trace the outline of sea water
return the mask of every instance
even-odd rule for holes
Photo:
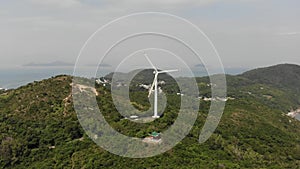
[[[19,67],[21,68],[1,69],[0,70],[0,88],[7,89],[14,89],[32,82],[50,78],[54,76],[61,75],[73,75],[74,68],[72,67],[60,67],[38,68],[33,68]],[[81,69],[80,73],[75,75],[85,77],[89,78],[94,77],[95,77],[95,67],[91,67],[89,68]],[[99,71],[99,69],[96,74],[96,77],[99,77],[104,76],[111,72],[108,70],[103,70]]]
[[[0,69],[0,88],[9,89],[16,88],[34,81],[49,78],[57,75],[64,74],[71,75],[73,70],[71,69],[73,68],[49,68],[45,69],[31,68],[17,68],[13,69]]]

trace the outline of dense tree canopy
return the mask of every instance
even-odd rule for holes
[[[163,154],[154,157],[143,159],[133,159],[121,157],[110,153],[97,146],[85,133],[79,123],[75,112],[72,106],[71,87],[72,80],[70,76],[62,75],[38,82],[33,82],[17,89],[0,92],[0,168],[300,168],[300,122],[285,115],[290,110],[300,107],[298,88],[291,85],[295,83],[282,83],[289,80],[296,83],[300,82],[299,72],[300,68],[293,65],[279,65],[276,77],[273,71],[274,67],[256,70],[237,76],[227,76],[229,98],[222,119],[217,129],[207,142],[199,145],[198,137],[208,113],[210,102],[199,99],[200,107],[198,118],[193,128],[185,139],[184,139],[172,149]],[[160,87],[167,94],[168,104],[161,118],[149,123],[136,123],[121,116],[113,105],[109,86],[95,85],[99,95],[97,99],[99,107],[106,119],[113,128],[125,135],[142,138],[147,136],[154,131],[160,132],[166,130],[176,119],[179,107],[180,97],[175,93],[178,87],[175,83],[171,83],[173,79],[165,75],[170,83]],[[147,72],[144,76],[140,73],[130,87],[130,97],[133,107],[142,110],[147,110],[151,107],[147,96],[147,90],[136,85],[151,75]],[[196,79],[202,97],[210,97],[209,79],[206,77]]]

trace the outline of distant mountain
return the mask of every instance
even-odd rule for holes
[[[105,79],[112,80],[112,79],[115,74],[118,80],[119,81],[125,81],[129,80],[129,76],[130,77],[134,74],[136,74],[133,79],[131,83],[143,83],[148,84],[152,83],[154,78],[153,69],[147,69],[143,70],[134,70],[127,73],[115,72],[110,73],[104,77],[107,78]],[[167,82],[174,83],[175,81],[172,76],[168,75],[167,73],[163,73],[158,76],[158,80],[163,80]]]
[[[55,62],[45,63],[38,63],[32,62],[24,65],[22,66],[31,67],[55,67],[70,66],[74,66],[74,64],[60,61],[53,61]]]
[[[270,66],[272,67],[260,68],[249,71],[246,72],[240,75],[241,76],[251,80],[255,82],[266,84],[277,87],[284,88],[289,88],[290,90],[294,90],[298,92],[300,92],[300,67],[299,65],[289,64],[279,64],[281,65]]]
[[[85,66],[90,66],[95,67],[99,66],[100,67],[111,67],[111,65],[110,64],[102,63],[100,64],[88,64]]]

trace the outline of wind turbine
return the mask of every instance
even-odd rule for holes
[[[157,93],[158,89],[158,75],[164,73],[168,73],[177,71],[179,70],[168,70],[158,71],[158,70],[151,61],[145,52],[144,51],[144,55],[145,57],[153,68],[154,70],[153,75],[154,73],[154,79],[152,84],[150,88],[149,87],[149,92],[148,97],[149,99],[152,93],[154,87],[154,115],[151,117],[156,118],[160,118],[160,116],[158,116],[157,107],[157,101],[158,91]]]

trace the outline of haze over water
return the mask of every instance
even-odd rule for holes
[[[73,68],[49,68],[45,69],[35,68],[25,68],[27,69],[21,68],[17,68],[19,69],[4,69],[0,70],[0,88],[3,88],[7,89],[16,88],[31,82],[44,79],[49,78],[52,76],[63,74],[71,75],[73,71]]]

